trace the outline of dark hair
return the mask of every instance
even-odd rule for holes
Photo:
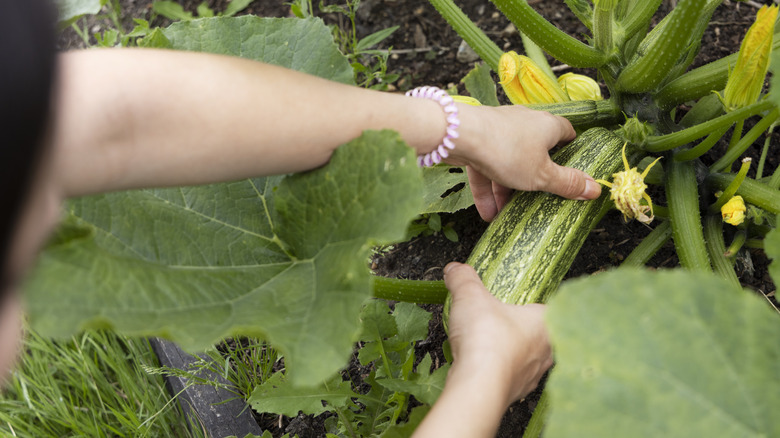
[[[0,268],[0,294],[7,290],[9,281],[7,269],[11,241],[17,227],[21,210],[24,206],[43,146],[48,123],[55,65],[55,15],[51,5],[46,0],[2,0],[0,18],[0,92],[0,210]]]

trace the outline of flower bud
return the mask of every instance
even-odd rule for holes
[[[611,183],[604,180],[597,180],[595,181],[610,187],[610,197],[615,203],[616,208],[623,213],[624,219],[636,219],[642,223],[649,224],[654,218],[651,198],[645,192],[647,186],[643,181],[649,171],[660,159],[660,157],[648,166],[643,173],[639,173],[636,167],[630,168],[625,153],[626,144],[623,145],[622,156],[625,170],[613,174],[613,180]],[[640,204],[642,199],[646,201],[647,205]],[[650,217],[645,213],[650,212]]]
[[[772,50],[774,27],[778,12],[778,6],[767,7],[763,5],[759,10],[754,23],[749,29],[741,44],[736,64],[730,74],[724,92],[723,100],[727,110],[734,110],[755,103],[759,97],[768,68],[770,55]]]
[[[625,122],[618,131],[618,134],[627,141],[635,145],[640,145],[644,144],[648,136],[653,135],[654,131],[653,127],[646,122],[642,122],[637,117],[632,117]]]
[[[499,61],[499,81],[512,103],[517,104],[538,104],[564,102],[570,100],[555,80],[549,76],[529,58],[511,51],[503,54]]]
[[[725,204],[721,208],[721,212],[724,223],[725,222],[735,226],[744,222],[745,217],[746,207],[743,199],[740,195],[735,195]]]
[[[567,73],[558,77],[558,83],[571,100],[575,101],[582,100],[602,100],[601,89],[597,82],[588,76],[572,73]]]
[[[474,97],[458,95],[451,95],[452,98],[455,102],[467,104],[473,106],[480,106],[482,105],[480,101]]]

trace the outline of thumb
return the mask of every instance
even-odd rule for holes
[[[596,199],[601,194],[601,186],[590,176],[581,170],[562,166],[550,161],[552,167],[550,174],[550,178],[547,182],[547,187],[541,188],[546,191],[569,199],[584,200]]]
[[[478,274],[476,272],[472,266],[455,262],[450,262],[444,269],[444,277],[445,285],[452,295],[454,301],[460,301],[473,299],[488,293]]]

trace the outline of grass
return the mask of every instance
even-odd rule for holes
[[[180,415],[177,403],[171,400],[161,376],[148,374],[142,367],[158,367],[157,359],[146,340],[125,338],[107,331],[83,333],[66,342],[53,342],[30,332],[26,338],[24,358],[5,387],[0,399],[0,437],[52,437],[192,437]]]

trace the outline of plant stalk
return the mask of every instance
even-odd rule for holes
[[[552,70],[542,49],[532,40],[522,32],[519,32],[523,43],[525,54],[527,56],[549,76],[553,79],[557,81],[557,77]]]
[[[575,101],[550,104],[535,104],[525,105],[529,108],[536,110],[549,112],[566,118],[576,129],[583,129],[598,126],[607,126],[616,125],[625,120],[620,108],[616,105],[611,100],[591,101]]]
[[[448,293],[443,281],[431,281],[415,280],[397,279],[378,276],[371,276],[371,288],[373,297],[396,301],[431,304],[444,304]]]
[[[612,0],[596,0],[593,14],[593,27],[595,45],[596,49],[608,55],[611,54],[613,46],[613,18],[616,1]]]
[[[649,261],[672,236],[672,229],[670,220],[666,220],[659,223],[650,234],[645,237],[624,260],[620,266],[623,267],[641,267],[647,264]]]
[[[718,197],[717,201],[710,206],[710,211],[713,213],[718,213],[723,206],[733,197],[746,178],[752,160],[749,158],[745,158],[739,170],[735,177],[723,191],[723,193]]]
[[[503,52],[493,41],[489,39],[485,33],[474,24],[452,0],[429,0],[434,7],[458,34],[480,57],[493,71],[498,72],[498,62]]]
[[[728,249],[726,249],[723,255],[728,258],[733,258],[746,243],[747,241],[747,234],[744,229],[740,229],[735,235],[733,240]]]
[[[645,54],[634,59],[623,69],[616,84],[619,90],[630,93],[640,93],[649,91],[659,86],[675,65],[682,54],[688,47],[688,43],[697,28],[696,24],[701,14],[706,13],[703,9],[706,4],[706,0],[681,0],[677,7],[669,14],[667,23],[660,35],[655,35]]]
[[[607,58],[604,53],[572,37],[559,29],[543,17],[530,6],[526,0],[491,0],[497,7],[518,29],[529,37],[545,51],[560,61],[575,67],[600,67],[606,62]]]
[[[669,134],[658,136],[650,136],[647,140],[645,150],[652,152],[660,152],[673,149],[677,147],[696,140],[705,136],[717,129],[730,125],[735,122],[760,113],[773,107],[773,103],[766,100],[764,100],[728,113],[709,121]]]
[[[728,129],[729,127],[721,128],[711,133],[706,139],[702,141],[695,147],[674,153],[674,160],[679,161],[687,161],[695,159],[705,154],[719,141]]]
[[[677,162],[673,160],[668,160],[666,172],[667,179],[666,186],[666,191],[675,246],[681,265],[687,269],[697,271],[712,271],[710,261],[706,249],[699,210],[698,187],[692,162]]]
[[[541,437],[543,431],[549,405],[549,400],[548,391],[545,389],[542,393],[524,433],[523,434],[522,438],[537,438]]]
[[[719,172],[730,168],[733,162],[751,146],[771,125],[775,123],[780,115],[780,109],[776,108],[765,116],[746,134],[734,146],[729,148],[725,154],[709,167],[712,172]]]
[[[745,202],[752,204],[769,212],[776,214],[780,213],[780,190],[770,187],[769,185],[758,182],[750,178],[745,178],[737,190],[735,194],[742,196]],[[725,190],[729,185],[736,178],[736,174],[712,173],[705,178],[705,183],[714,190]]]
[[[629,39],[637,32],[646,27],[661,4],[663,0],[640,0],[637,4],[626,16],[625,20],[620,23],[624,30],[624,39]]]
[[[759,180],[763,177],[763,172],[770,143],[771,137],[777,122],[776,122],[770,126],[766,134],[766,136],[759,161],[756,174],[756,179]]]
[[[707,248],[715,273],[717,274],[739,289],[742,287],[736,275],[731,261],[725,256],[726,250],[723,238],[723,223],[720,217],[716,215],[708,215],[705,217],[704,228]]]
[[[728,79],[729,70],[736,64],[738,53],[730,55],[699,67],[684,74],[668,83],[654,96],[656,103],[660,108],[667,109],[688,101],[695,100],[715,90],[722,90],[725,86]],[[780,48],[780,34],[775,33],[773,43],[773,51]]]

